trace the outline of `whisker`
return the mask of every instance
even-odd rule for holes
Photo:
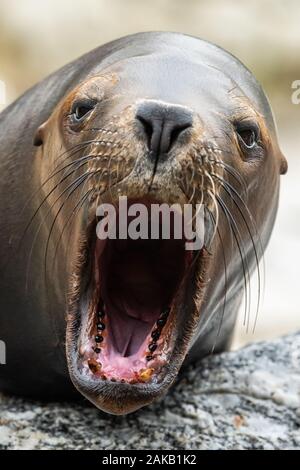
[[[226,259],[225,254],[225,250],[223,241],[219,227],[217,225],[216,230],[216,232],[218,236],[219,241],[220,241],[222,257],[223,261],[224,271],[224,287],[223,304],[220,322],[218,328],[216,338],[211,351],[211,354],[213,354],[220,334],[225,314],[227,298],[228,285],[227,270]],[[216,221],[212,212],[208,210],[210,217],[212,217],[213,222],[216,226]]]
[[[20,213],[22,215],[28,206],[29,204],[44,186],[55,176],[68,167],[72,165],[76,162],[80,160],[81,159],[79,159],[72,162],[60,169],[54,169],[54,170],[33,193],[30,195]],[[27,229],[25,228],[24,234],[21,237],[19,244],[22,242]],[[67,153],[69,151],[65,151],[62,155]],[[75,153],[68,156],[73,156],[73,155],[78,152],[74,152]],[[74,147],[70,149],[71,151]],[[86,157],[81,157],[84,158]]]
[[[75,180],[63,190],[53,204],[49,208],[45,216],[40,223],[38,227],[32,242],[31,248],[29,254],[27,265],[26,274],[26,292],[28,289],[28,282],[30,265],[33,252],[37,239],[41,229],[50,213],[54,206],[63,195],[75,184],[77,180]]]
[[[243,274],[244,287],[245,295],[245,310],[244,323],[245,325],[247,320],[247,328],[248,330],[249,316],[249,311],[251,302],[250,279],[248,262],[247,258],[244,254],[244,248],[242,242],[242,238],[240,232],[236,223],[230,211],[227,206],[222,199],[216,194],[216,198],[223,212],[228,215],[232,231],[240,256]],[[249,285],[249,291],[247,290]]]
[[[55,215],[51,224],[47,239],[45,250],[44,260],[45,272],[45,280],[46,278],[47,259],[48,253],[49,245],[51,237],[54,227],[59,215],[66,204],[74,193],[80,186],[91,174],[88,170],[87,172],[82,175],[78,177],[63,191],[61,193],[58,197],[54,203],[50,208],[50,212],[55,205],[66,192],[70,189],[70,190],[63,202],[60,206]]]
[[[65,230],[69,224],[69,223],[78,213],[83,204],[88,197],[84,197],[84,201],[82,195],[85,188],[88,182],[93,178],[96,173],[98,173],[98,170],[94,170],[96,171],[91,172],[90,176],[88,177],[87,178],[83,185],[82,190],[77,203],[73,209],[60,234],[55,250],[52,266],[52,273],[54,269],[54,264],[57,254],[59,246],[61,240]],[[85,195],[87,196],[96,191],[93,187],[92,189],[86,192]],[[96,208],[97,206],[100,193],[99,191],[98,191]],[[102,169],[102,175],[105,170],[106,169]],[[69,243],[66,245],[69,246]],[[100,178],[101,180],[101,175]]]
[[[219,218],[219,212],[217,204],[215,195],[212,191],[208,190],[207,191],[208,195],[210,196],[213,203],[215,209],[216,219],[215,223],[215,227],[212,238],[211,242],[214,238],[216,233],[217,226],[218,228]]]
[[[49,191],[35,210],[25,227],[20,240],[20,244],[21,244],[29,229],[36,216],[50,195],[56,190],[58,186],[62,183],[76,171],[82,167],[89,161],[90,157],[91,156],[86,156],[88,157],[82,157],[78,160],[85,160],[87,161],[82,161],[80,165],[75,168],[76,169],[72,168],[70,172],[62,177],[58,183],[54,185],[54,187]],[[74,165],[79,162],[75,161],[70,163],[69,167]],[[46,182],[39,188],[39,190],[43,187]],[[50,180],[50,177],[47,179]]]
[[[221,178],[217,175],[211,175],[218,179],[221,183],[225,191],[230,197],[234,203],[240,214],[246,227],[250,237],[252,244],[254,252],[255,259],[257,271],[258,291],[258,297],[253,331],[254,333],[257,321],[257,320],[261,302],[261,276],[259,264],[259,257],[255,242],[250,227],[246,218],[244,214],[236,200],[233,196],[232,193],[236,196],[245,209],[248,215],[258,241],[261,257],[264,260],[262,244],[258,230],[256,224],[252,215],[249,209],[243,200],[233,186],[229,183]],[[264,270],[264,263],[263,268]]]
[[[215,184],[212,177],[211,176],[207,171],[204,171],[205,176],[209,179],[209,180],[211,184],[212,188],[211,192],[210,190],[207,191],[210,196],[215,208],[216,218],[216,227],[218,226],[219,214],[218,207],[217,205],[215,196],[216,192]],[[214,231],[213,237],[215,236],[215,232]]]
[[[215,163],[225,169],[225,171],[231,175],[241,186],[242,187],[244,192],[247,193],[248,191],[248,189],[245,181],[237,171],[232,167],[224,162],[220,160],[219,160]]]
[[[81,195],[68,218],[61,231],[56,245],[52,262],[52,266],[51,270],[53,274],[55,263],[62,238],[71,221],[76,217],[86,200],[91,196],[94,191],[94,188],[91,188],[91,189],[85,192],[84,196]],[[68,247],[70,246],[69,239],[71,232],[70,233],[68,239],[68,243],[65,245]],[[84,187],[89,179],[88,177],[83,186]]]

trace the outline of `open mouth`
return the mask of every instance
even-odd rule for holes
[[[174,341],[173,333],[176,326],[176,299],[185,280],[191,260],[191,252],[185,250],[185,239],[175,239],[170,227],[170,239],[161,239],[161,232],[158,239],[119,239],[117,234],[116,239],[96,240],[94,247],[94,260],[93,264],[92,293],[85,333],[81,339],[80,350],[82,371],[99,379],[131,383],[158,381],[160,373],[170,354]]]
[[[169,370],[180,365],[186,352],[181,338],[191,318],[184,318],[183,312],[187,309],[191,311],[191,299],[187,299],[187,291],[193,277],[195,252],[187,251],[184,236],[179,239],[174,236],[174,218],[170,218],[170,237],[165,239],[160,229],[157,239],[150,238],[144,239],[120,239],[118,221],[115,239],[108,238],[103,241],[94,235],[94,240],[89,243],[92,252],[87,284],[80,296],[79,305],[80,324],[76,336],[76,369],[79,373],[81,382],[85,380],[91,385],[97,387],[114,382],[133,387],[148,386],[152,385],[157,388],[164,382]],[[179,361],[174,361],[174,352],[181,349],[183,358]],[[168,384],[174,380],[178,369]]]

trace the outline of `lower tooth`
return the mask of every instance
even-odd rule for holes
[[[139,372],[139,378],[141,381],[146,382],[150,380],[153,374],[154,370],[153,368],[149,368],[145,369],[141,369]]]
[[[154,352],[157,348],[157,344],[154,342],[153,342],[149,344],[148,348],[150,352]]]
[[[90,369],[94,374],[98,372],[100,372],[102,366],[101,363],[98,362],[93,359],[89,359],[88,361],[88,365]]]
[[[128,383],[132,384],[136,384],[138,382],[137,379],[132,379],[128,381],[130,382]]]

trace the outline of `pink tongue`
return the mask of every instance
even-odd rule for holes
[[[103,298],[109,319],[109,330],[111,334],[112,344],[122,356],[129,356],[135,354],[141,346],[153,327],[163,308],[162,301],[163,288],[155,271],[155,267],[149,260],[149,254],[141,250],[128,250],[113,261],[114,271],[110,273],[110,278],[106,289],[103,293]]]
[[[153,326],[155,320],[152,322],[144,322],[131,317],[124,313],[117,310],[110,310],[109,317],[109,334],[111,338],[111,343],[114,349],[121,355],[127,357],[137,353],[142,345],[146,337],[150,332]]]
[[[157,293],[157,286],[153,285],[153,282],[148,284],[140,283],[133,285],[125,281],[116,291],[117,295],[114,296],[112,291],[104,301],[109,319],[109,330],[111,334],[113,345],[122,356],[129,356],[134,354],[139,350],[147,335],[149,334],[160,314],[162,309],[161,301]]]

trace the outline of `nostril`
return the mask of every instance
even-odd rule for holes
[[[138,114],[136,117],[139,120],[143,127],[147,140],[147,145],[150,150],[152,136],[153,134],[153,126],[151,121],[146,119],[146,118]]]
[[[170,136],[169,148],[171,148],[173,145],[178,139],[181,133],[183,133],[186,129],[190,128],[192,124],[191,122],[187,122],[187,123],[180,125],[175,126],[171,131]]]

